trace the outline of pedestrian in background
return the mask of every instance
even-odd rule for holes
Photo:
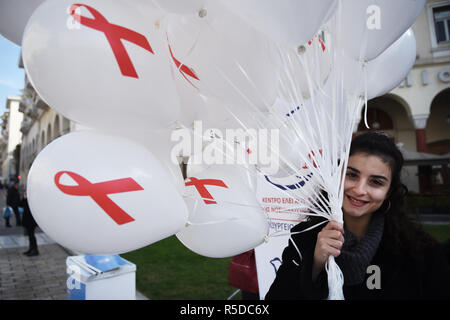
[[[21,226],[22,224],[19,210],[19,206],[21,201],[21,199],[19,191],[19,181],[15,180],[12,186],[8,189],[7,194],[7,206],[9,206],[13,209],[16,219],[16,224],[17,226]]]
[[[23,208],[23,216],[22,223],[27,233],[29,240],[29,247],[28,251],[27,251],[22,254],[29,256],[35,256],[39,255],[36,237],[35,236],[35,231],[37,224],[31,213],[28,203],[27,198],[27,194],[25,193],[23,198],[20,204]]]

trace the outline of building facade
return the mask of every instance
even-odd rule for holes
[[[423,10],[412,27],[416,38],[417,48],[416,63],[405,80],[396,88],[386,95],[368,101],[368,123],[372,130],[383,130],[390,134],[398,145],[407,150],[444,156],[450,153],[450,0],[428,0]],[[403,178],[411,192],[424,193],[439,190],[450,190],[448,164],[436,166],[411,166],[405,167]],[[362,120],[358,128],[358,133],[367,130]]]
[[[17,179],[20,174],[18,167],[18,163],[20,156],[19,150],[22,138],[22,135],[20,129],[23,117],[22,113],[19,112],[20,98],[19,96],[8,96],[6,103],[6,111],[2,116],[2,135],[0,139],[1,160],[2,180],[2,184],[9,184],[11,180]]]
[[[53,140],[73,130],[75,126],[71,121],[59,114],[45,103],[33,88],[27,77],[25,77],[25,88],[22,90],[23,94],[21,98],[19,111],[23,114],[23,120],[20,129],[22,136],[20,165],[21,185],[26,186],[28,174],[32,164],[35,158],[42,149]]]

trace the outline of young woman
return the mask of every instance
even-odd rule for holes
[[[391,140],[385,134],[372,132],[357,136],[352,142],[346,175],[343,204],[344,226],[333,221],[308,231],[291,235],[295,245],[291,241],[283,253],[283,264],[279,269],[276,277],[265,299],[326,299],[328,295],[328,287],[325,263],[330,255],[334,256],[344,275],[344,285],[343,290],[345,299],[381,299],[450,298],[450,269],[441,246],[422,229],[419,224],[412,223],[400,208],[408,189],[400,182],[400,174],[403,163],[402,154]],[[306,222],[298,225],[292,229],[293,233],[303,230],[324,220],[315,217]],[[300,256],[296,247],[301,251]]]

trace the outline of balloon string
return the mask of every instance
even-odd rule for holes
[[[367,90],[367,63],[364,62],[362,67],[364,82],[364,97],[365,103],[364,118],[364,122],[367,129],[370,129],[367,119],[368,109]]]
[[[325,220],[310,227],[306,229],[301,231],[291,232],[286,232],[282,233],[282,231],[276,231],[268,236],[270,237],[280,237],[288,235],[292,236],[293,235],[303,233],[311,230],[325,223],[328,223],[329,221],[330,220]],[[301,254],[298,250],[299,255],[301,255]]]
[[[228,141],[221,139],[223,138],[218,138],[218,139],[212,142],[212,143],[217,142],[217,144],[213,145],[214,149],[215,150],[219,153],[225,154],[224,155],[229,159],[232,157],[226,154],[228,153],[223,153],[223,148],[218,148],[220,143],[224,144],[227,148],[231,149],[230,145]],[[318,196],[316,201],[316,197],[310,197],[310,198],[316,207],[317,206],[327,207],[329,204],[327,199],[323,197],[322,193],[318,193]],[[287,192],[286,190],[282,190],[275,186],[271,185],[271,187],[279,192],[281,192],[285,195],[292,198],[294,198],[297,196]],[[307,196],[308,195],[304,193],[302,188],[296,190],[298,194]],[[316,172],[317,175],[319,172],[315,167],[314,165],[311,165],[311,171]],[[314,161],[318,161],[320,163],[319,161],[320,157],[314,157]],[[304,176],[304,173],[296,173],[300,176]],[[319,183],[316,178],[314,182],[315,183]],[[248,165],[245,169],[249,169]]]
[[[224,75],[220,69],[218,70],[227,81],[233,86],[234,84],[228,78],[225,74]],[[243,92],[238,89],[235,91],[238,91],[240,95],[245,97],[245,93],[244,95]],[[241,71],[246,71],[240,65],[236,62]],[[316,114],[316,118],[315,116],[314,119],[316,122],[318,117]],[[305,162],[308,162],[308,160],[309,159],[305,158]],[[320,157],[315,161],[320,161]],[[320,176],[320,174],[318,174],[316,175]],[[254,104],[253,107],[255,107]],[[235,118],[237,118],[236,115]],[[311,167],[313,167],[312,165]],[[318,171],[317,173],[319,173]],[[217,66],[216,67],[217,69]],[[247,77],[248,79],[248,76]]]
[[[325,268],[328,275],[328,285],[329,291],[328,300],[344,300],[345,298],[343,294],[343,289],[342,289],[344,281],[343,273],[335,261],[334,256],[329,256],[328,260],[327,260]]]
[[[340,162],[334,162],[337,166],[337,171],[332,180],[337,189],[331,188],[329,194],[332,214],[331,215],[330,220],[342,221],[343,219],[341,207],[342,204],[340,195],[341,187],[345,178],[345,172],[341,171],[350,149],[345,144],[338,146],[333,146],[333,154],[337,155],[340,159]],[[344,299],[343,292],[343,277],[339,277],[340,270],[334,260],[334,257],[330,256],[327,262],[326,267],[329,291],[328,299]],[[336,37],[340,38],[336,43],[336,47],[341,50],[340,36],[342,28],[342,0],[339,0],[338,4],[337,13],[334,21],[337,32]],[[337,71],[339,71],[336,75],[337,79],[333,88],[337,90],[340,88],[339,84],[343,85],[343,81],[339,82],[339,76],[343,77],[343,71],[340,66]],[[336,107],[337,100],[337,96],[333,95],[333,107]],[[335,132],[336,137],[339,137],[339,131]],[[351,136],[344,128],[344,134],[346,133]],[[343,101],[339,101],[344,105],[347,103]],[[351,117],[349,121],[353,121]],[[340,141],[338,142],[342,143],[345,141]],[[347,111],[346,115],[350,114]],[[335,138],[333,136],[332,142]]]
[[[196,204],[199,200],[208,201],[215,201],[215,203],[209,205],[216,205],[214,204],[220,205],[225,204],[243,207],[252,208],[262,209],[260,205],[255,205],[240,203],[235,202],[226,200],[219,200],[207,198],[203,198],[199,196],[193,195],[185,195],[182,197],[187,198],[194,199],[196,200]]]
[[[243,221],[246,219],[238,218],[226,218],[228,219],[214,220],[215,221],[200,222],[202,223],[190,221],[188,220],[186,223],[188,228],[190,226],[195,226],[212,225],[217,224],[234,221]]]
[[[303,257],[301,252],[294,240],[293,241],[292,235],[298,234],[309,231],[323,224],[328,222],[328,220],[325,220],[325,221],[318,223],[304,230],[300,231],[284,233],[279,233],[282,231],[278,231],[274,233],[269,235],[269,238],[274,237],[279,237],[289,235],[290,244],[291,243],[292,243],[298,254],[301,262],[303,259]]]
[[[305,106],[301,84],[298,77],[294,74],[300,67],[304,70],[307,83],[307,89],[311,102],[308,109],[304,106],[302,116],[291,117],[287,120],[275,114],[272,124],[283,130],[281,136],[289,142],[297,140],[305,147],[307,151],[298,152],[298,158],[308,165],[308,169],[312,172],[318,187],[313,190],[314,196],[310,196],[311,200],[307,205],[311,212],[303,213],[305,215],[326,217],[325,223],[331,219],[342,220],[342,214],[341,210],[342,196],[343,171],[346,167],[346,160],[349,150],[349,143],[352,132],[347,131],[352,127],[353,119],[349,119],[350,111],[345,99],[345,93],[343,87],[343,79],[341,71],[342,67],[337,60],[336,48],[332,46],[333,62],[334,68],[327,80],[330,84],[332,91],[325,95],[320,83],[316,89],[317,84],[314,77],[320,70],[320,66],[317,61],[317,54],[313,55],[316,59],[316,68],[307,61],[305,55],[287,55],[281,46],[275,46],[278,52],[281,68],[278,76],[279,92],[293,104]],[[246,111],[251,119],[265,117],[264,109],[271,110],[272,106],[265,103],[255,102],[251,94],[238,85],[231,79],[229,70],[225,70],[219,66],[213,64],[211,68],[216,70],[223,83],[238,96],[247,107]],[[327,265],[327,271],[329,275],[330,297],[338,297],[332,292],[342,290],[342,284],[332,260]],[[250,77],[245,65],[241,65],[240,61],[234,60],[233,71],[239,72],[249,85],[250,91],[257,88],[255,81]],[[233,105],[225,103],[224,107],[243,128],[249,127],[249,123],[245,123],[245,118],[240,118],[241,109],[237,115]],[[270,146],[272,152],[277,153],[281,160],[287,163],[287,167],[298,175],[301,171],[297,163],[290,163],[288,157]],[[308,196],[307,190],[299,190],[294,194],[287,191],[276,189],[280,192],[294,198],[300,198]],[[284,207],[278,212],[282,213],[289,212],[289,209],[305,209],[304,205]],[[221,204],[244,205],[228,201],[217,201]],[[341,19],[341,1],[340,0],[337,19]],[[262,120],[257,119],[257,123],[261,128],[265,127]],[[309,150],[314,151],[315,157],[308,158]],[[337,27],[341,29],[340,20],[335,20]],[[319,155],[319,149],[323,149],[324,155]],[[271,236],[281,236],[279,231]],[[252,170],[251,166],[246,166],[246,170]],[[215,90],[206,89],[210,94]],[[340,37],[339,32],[332,37]],[[323,189],[329,196],[321,193]],[[301,258],[300,250],[296,249]],[[221,220],[217,222],[235,220]],[[314,160],[317,166],[312,165]],[[201,201],[210,199],[198,199]],[[269,217],[268,221],[274,221]],[[367,78],[364,83],[366,87]]]
[[[323,213],[322,211],[319,211],[314,208],[309,208],[303,205],[294,206],[277,210],[278,213],[293,213],[308,216],[313,216],[328,217],[327,213]],[[234,206],[238,206],[242,207],[259,209],[264,212],[261,205],[253,205],[234,202],[232,201],[215,200],[217,205],[221,205],[225,204]],[[197,212],[197,208],[199,204],[200,200],[207,201],[212,201],[208,198],[202,198],[198,196],[191,195],[187,195],[183,198],[191,198],[195,199],[194,208],[191,212]],[[294,210],[299,209],[305,210],[305,208],[314,212],[302,212],[300,213],[288,211],[290,210]],[[274,219],[269,217],[265,214],[269,220]],[[269,205],[266,207],[274,207]]]
[[[363,79],[364,83],[364,98],[365,102],[364,121],[365,125],[367,129],[371,129],[370,128],[367,121],[367,112],[368,106],[367,101],[368,103],[367,94],[368,96],[367,87],[367,60],[365,59],[365,55],[367,51],[368,39],[368,28],[366,27],[365,26],[364,30],[362,43],[360,51],[359,62],[362,66]]]

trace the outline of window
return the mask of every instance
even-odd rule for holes
[[[60,122],[59,117],[57,114],[54,121],[54,139],[58,138],[60,135]]]
[[[51,124],[48,124],[47,131],[47,144],[49,144],[52,140],[52,131]]]
[[[41,151],[45,146],[45,132],[44,130],[41,134]]]
[[[450,5],[444,5],[446,6],[437,7],[433,8],[433,15],[435,27],[436,39],[438,44],[445,42],[450,42]]]

